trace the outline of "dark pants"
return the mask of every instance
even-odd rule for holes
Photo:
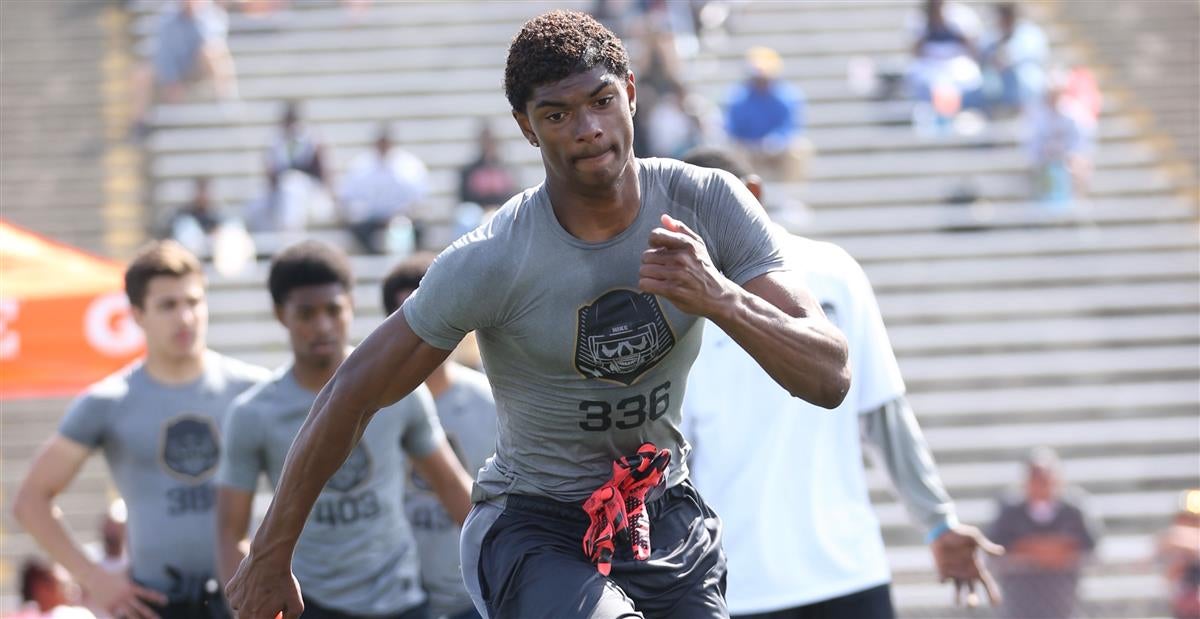
[[[610,577],[602,576],[583,553],[582,540],[590,521],[580,505],[556,502],[545,498],[510,495],[502,512],[486,532],[480,551],[478,575],[482,594],[492,619],[655,618],[701,619],[729,617],[724,599],[726,563],[720,544],[720,520],[689,483],[684,483],[666,491],[663,496],[647,503],[652,553],[648,561],[635,561],[629,543],[617,544]]]
[[[301,619],[367,619],[366,617],[355,615],[324,607],[306,597],[304,601],[305,609],[301,615]],[[429,619],[428,604],[424,603],[418,606],[401,612],[397,614],[389,615],[370,616],[371,619]]]
[[[885,584],[873,588],[839,597],[794,608],[764,613],[736,616],[736,619],[839,619],[843,618],[866,619],[895,619],[890,594],[890,585]]]
[[[230,619],[231,615],[216,580],[204,576],[194,577],[179,577],[177,586],[168,595],[168,603],[162,606],[151,604],[151,608],[163,619]],[[135,580],[138,585],[151,589],[153,588]]]

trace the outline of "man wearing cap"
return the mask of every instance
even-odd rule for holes
[[[780,57],[774,50],[764,47],[753,47],[746,54],[747,79],[733,88],[728,100],[726,119],[726,131],[754,168],[770,180],[793,182],[803,181],[805,168],[812,149],[810,142],[803,136],[805,125],[805,102],[803,92],[778,78],[783,66]]]

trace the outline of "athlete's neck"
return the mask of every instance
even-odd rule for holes
[[[451,376],[452,366],[457,366],[457,364],[448,360],[430,373],[425,382],[425,384],[434,398],[439,397],[449,389],[453,381]]]
[[[177,357],[155,354],[149,350],[143,365],[144,369],[153,380],[164,385],[183,385],[195,381],[203,374],[206,354],[207,350],[201,350],[198,354]]]
[[[349,353],[349,348],[338,357],[324,361],[308,360],[298,357],[294,357],[292,371],[295,381],[303,388],[318,394],[332,378],[338,368]]]
[[[614,183],[605,188],[572,187],[548,174],[546,185],[553,211],[560,225],[571,235],[586,242],[602,242],[617,236],[631,225],[638,215],[641,204],[640,187],[636,162],[631,156],[623,171]]]

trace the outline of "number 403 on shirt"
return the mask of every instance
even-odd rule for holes
[[[647,420],[654,421],[666,414],[670,406],[670,392],[671,382],[667,381],[655,387],[647,394],[639,394],[625,398],[613,404],[606,401],[588,400],[579,403],[579,410],[585,414],[585,419],[579,423],[579,427],[586,431],[606,431],[613,427],[622,430],[634,429],[644,424]]]

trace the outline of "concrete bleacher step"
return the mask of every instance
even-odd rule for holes
[[[937,177],[910,177],[906,178],[875,178],[824,180],[810,182],[801,193],[807,203],[818,205],[854,205],[926,203],[947,198],[956,187],[946,179]],[[1176,180],[1156,166],[1109,169],[1095,178],[1089,189],[1096,195],[1142,195],[1172,191],[1178,187]],[[1018,172],[990,172],[974,174],[963,180],[969,183],[981,199],[1010,200],[1027,199],[1031,194],[1032,184],[1028,172],[1023,170]]]
[[[1042,318],[1127,315],[1133,313],[1160,311],[1167,312],[1195,311],[1200,301],[1200,284],[1194,281],[1158,283],[1076,285],[998,290],[977,290],[884,294],[879,295],[879,302],[883,315],[892,324],[920,321],[934,321],[1003,319],[1013,317]]]
[[[1085,348],[1064,350],[978,353],[928,356],[906,356],[899,361],[907,385],[913,389],[927,389],[937,385],[964,385],[1039,384],[1074,379],[1102,380],[1143,376],[1157,378],[1175,377],[1200,379],[1200,366],[1195,345],[1162,345],[1113,348]]]
[[[981,457],[985,454],[1001,455],[1028,451],[1032,444],[1052,445],[1066,455],[1070,448],[1099,448],[1103,454],[1116,455],[1124,449],[1132,449],[1141,444],[1159,454],[1171,446],[1186,449],[1200,439],[1200,429],[1193,418],[1183,416],[1155,418],[1142,416],[1128,419],[1106,419],[1054,422],[1001,423],[963,427],[932,427],[924,429],[925,436],[940,461],[951,454]],[[1174,509],[1173,501],[1168,501],[1169,507]]]
[[[1187,250],[1132,253],[1118,255],[1082,255],[1062,256],[1050,262],[1039,256],[967,259],[952,261],[904,261],[896,260],[871,264],[867,271],[876,291],[901,291],[919,289],[956,289],[1087,282],[1092,281],[1142,281],[1195,279],[1200,273],[1200,267],[1193,259],[1195,253]]]
[[[1026,201],[986,201],[971,205],[948,204],[913,206],[880,206],[821,208],[812,210],[809,218],[801,223],[795,232],[804,236],[827,238],[851,235],[884,234],[938,230],[948,232],[994,230],[1009,228],[1045,228],[1079,225],[1077,220],[1056,215],[1046,204]],[[1167,196],[1094,198],[1089,201],[1086,211],[1088,221],[1103,227],[1121,224],[1172,223],[1183,224],[1195,218],[1196,208],[1189,201]],[[767,202],[771,204],[772,188],[768,186]]]
[[[1141,315],[1126,317],[1075,318],[993,321],[891,325],[889,335],[896,353],[901,356],[943,354],[952,352],[961,354],[1059,349],[1097,345],[1109,347],[1126,347],[1138,345],[1159,345],[1173,343],[1200,345],[1200,321],[1193,313]],[[1191,333],[1190,341],[1182,334]]]
[[[1090,419],[1134,417],[1144,414],[1186,414],[1200,408],[1200,391],[1196,390],[1194,381],[1189,379],[1169,380],[1119,380],[1096,384],[1067,384],[1011,387],[1007,386],[992,386],[968,389],[961,388],[914,392],[909,395],[910,402],[924,427],[944,426],[964,427],[1015,419]]]
[[[837,235],[834,240],[862,263],[897,259],[956,259],[1030,255],[1053,256],[1093,253],[1117,253],[1150,250],[1195,249],[1200,241],[1200,236],[1194,226],[1154,222],[1145,224],[1123,224],[1092,228],[1037,227],[1025,229],[1004,229],[968,232],[913,232],[905,234],[863,235]],[[1073,215],[1063,215],[1065,221],[1077,221]]]
[[[1145,489],[1146,480],[1168,480],[1183,485],[1195,482],[1200,476],[1200,455],[1186,452],[1068,458],[1061,460],[1062,473],[1065,479],[1070,479],[1073,486],[1085,486],[1090,492],[1122,490]],[[998,496],[1002,493],[1021,486],[1025,473],[1025,467],[1022,463],[1009,460],[996,461],[979,461],[944,464],[938,467],[939,475],[946,486],[954,488],[956,497],[971,496]],[[873,493],[893,493],[894,489],[886,473],[878,467],[870,467],[867,484]]]

